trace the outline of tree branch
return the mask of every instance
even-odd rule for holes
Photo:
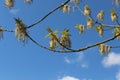
[[[27,34],[27,37],[34,43],[38,46],[44,49],[49,50],[55,52],[59,52],[61,53],[64,52],[62,53],[67,52],[69,51],[63,51],[52,49],[49,48],[42,45],[36,41],[30,36]]]
[[[71,1],[69,0],[66,1],[66,2],[54,9],[47,14],[42,18],[37,21],[26,28],[30,28],[38,24],[44,20],[51,14],[63,6],[69,2]]]
[[[101,42],[99,42],[95,44],[82,48],[81,48],[74,50],[57,50],[48,48],[40,44],[31,37],[28,35],[27,35],[30,40],[38,46],[45,49],[55,52],[66,53],[74,52],[78,52],[86,50],[93,47],[97,46],[101,44],[106,43],[115,39],[119,36],[120,36],[120,34],[117,35],[113,37],[108,39]],[[114,46],[113,48],[115,48]],[[112,48],[112,47],[111,46],[111,48]]]

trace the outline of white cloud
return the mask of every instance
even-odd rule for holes
[[[70,76],[65,76],[59,79],[57,80],[80,80],[80,79]]]
[[[109,67],[113,66],[118,65],[120,66],[120,54],[119,54],[112,52],[108,55],[108,56],[103,59],[102,63],[104,66],[105,67]]]
[[[11,9],[10,12],[11,13],[15,15],[19,12],[19,9]]]
[[[84,68],[88,68],[88,65],[86,64],[81,64],[81,67]]]
[[[67,57],[64,58],[64,61],[69,64],[72,63],[76,63],[81,62],[84,58],[84,54],[83,53],[79,53],[79,55],[78,53],[74,59],[71,59]]]
[[[66,63],[70,64],[72,61],[66,57],[64,59]]]
[[[79,54],[78,52],[74,58],[70,58],[66,57],[64,59],[65,62],[69,64],[76,64],[80,65],[80,67],[84,68],[88,68],[88,64],[85,63],[85,60],[84,53],[80,52]]]
[[[120,71],[119,71],[116,76],[116,80],[120,80]]]

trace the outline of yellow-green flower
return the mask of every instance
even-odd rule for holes
[[[5,4],[8,8],[12,8],[14,5],[14,0],[5,0]]]
[[[97,15],[97,19],[102,20],[104,19],[104,16],[103,16],[105,12],[104,11],[100,11]]]
[[[84,8],[84,15],[87,16],[91,14],[91,11],[89,7],[87,6],[89,5],[85,5]]]

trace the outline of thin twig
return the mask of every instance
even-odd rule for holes
[[[116,21],[119,26],[120,26],[120,24],[117,18],[117,21]]]
[[[116,28],[119,24],[120,26],[120,24],[118,20],[116,21],[118,25],[110,25],[101,23],[98,21],[93,19],[92,15],[91,14],[87,16],[89,18],[94,21],[95,24],[104,25],[102,26],[107,27]],[[84,16],[84,13],[80,7],[76,5],[75,6]]]
[[[117,38],[120,34],[117,35],[113,37],[108,39],[101,42],[99,42],[95,44],[82,48],[81,48],[75,51],[78,52],[83,51],[90,48],[97,46],[101,44],[106,43],[113,40]]]
[[[111,46],[111,48],[120,48],[120,46]]]
[[[16,32],[13,30],[2,30],[5,32]]]
[[[42,18],[37,21],[26,28],[30,28],[38,24],[44,20],[51,14],[63,6],[69,2],[71,1],[69,0],[67,0],[67,1],[59,6],[48,13]]]

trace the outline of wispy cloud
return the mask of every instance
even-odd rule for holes
[[[113,66],[118,65],[120,66],[120,54],[119,54],[112,52],[108,55],[108,56],[103,59],[102,63],[104,66],[105,67],[109,67]]]
[[[77,57],[71,58],[65,57],[64,60],[66,63],[71,64],[78,64],[83,68],[87,68],[88,66],[87,62],[86,64],[85,62],[85,58],[84,53],[80,52],[81,53],[77,53],[76,56]]]
[[[66,63],[71,64],[73,62],[71,60],[66,57],[65,56],[64,60]]]
[[[80,80],[80,79],[70,76],[65,76],[59,79],[57,80]]]
[[[56,79],[59,80],[92,80],[94,79],[88,78],[82,78],[82,79],[71,76],[70,76],[66,75],[68,76],[63,76],[63,77]]]
[[[116,76],[116,80],[120,80],[120,70],[119,70]]]
[[[78,63],[82,61],[84,58],[84,54],[83,53],[79,53],[78,55],[77,53],[75,58],[70,58],[66,57],[65,56],[64,61],[69,64],[75,63]]]
[[[15,15],[21,10],[17,9],[11,9],[10,12],[11,14]]]
[[[80,67],[84,68],[88,68],[88,64],[84,64],[86,63],[80,65],[82,66]]]

